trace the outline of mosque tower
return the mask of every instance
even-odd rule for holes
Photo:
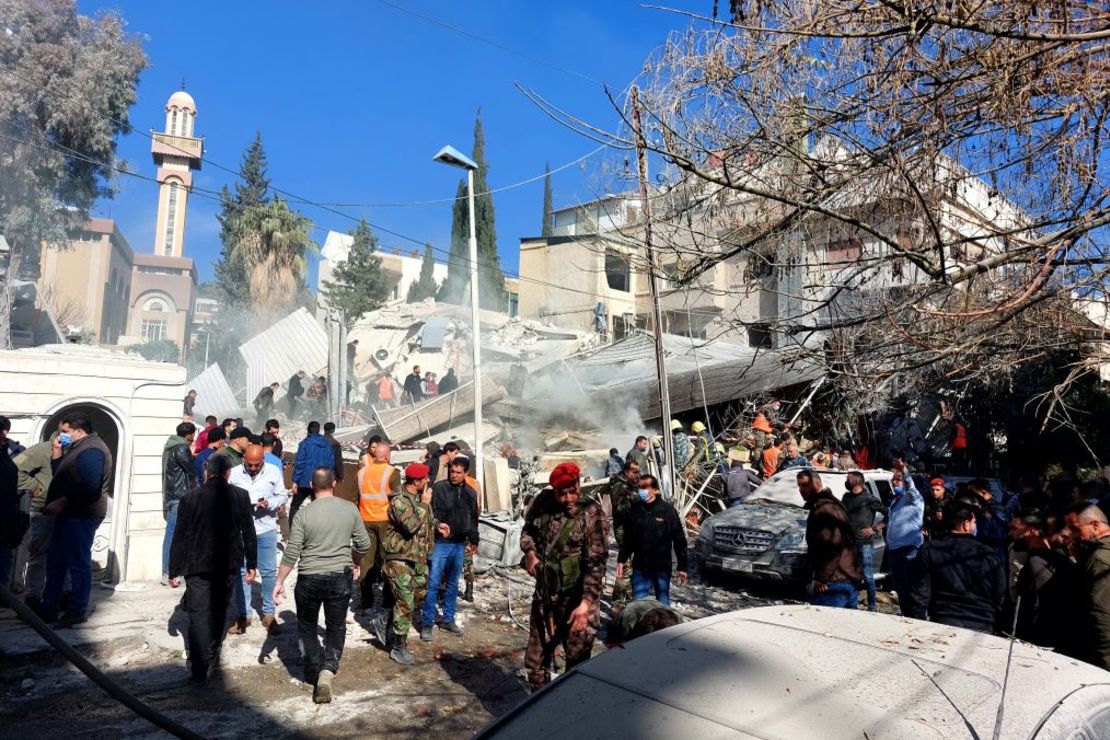
[[[194,100],[184,89],[171,94],[166,104],[165,132],[153,132],[151,150],[154,162],[158,167],[156,180],[160,183],[158,208],[154,244],[155,255],[178,257],[184,256],[184,242],[188,196],[192,185],[192,172],[201,168],[203,149],[203,139],[193,136],[197,112]]]

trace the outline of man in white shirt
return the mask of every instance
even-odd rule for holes
[[[271,634],[276,632],[275,607],[272,596],[277,574],[278,509],[288,501],[289,496],[285,488],[281,470],[274,465],[266,462],[264,448],[259,445],[251,445],[245,450],[243,463],[233,468],[229,482],[246,490],[252,505],[257,544],[258,572],[261,578],[262,625]],[[250,605],[248,595],[245,564],[242,573],[243,578],[237,582],[235,594],[238,617],[228,634],[242,634],[250,624]]]

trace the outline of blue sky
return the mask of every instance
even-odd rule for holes
[[[602,125],[613,126],[616,118],[600,83],[620,89],[639,71],[644,59],[683,19],[624,0],[543,2],[488,0],[464,3],[423,0],[347,0],[324,3],[195,1],[181,6],[147,0],[77,0],[82,14],[114,9],[126,18],[131,32],[142,37],[150,66],[142,75],[130,123],[140,131],[163,129],[165,99],[185,81],[198,106],[197,133],[205,137],[206,159],[235,169],[257,129],[262,132],[274,186],[315,201],[363,204],[452,198],[460,173],[430,161],[441,145],[450,143],[469,153],[475,112],[481,108],[486,134],[491,186],[496,188],[542,174],[546,160],[555,168],[595,149],[597,145],[551,121],[514,87],[514,82],[533,88],[558,105]],[[495,195],[499,252],[504,270],[516,273],[520,237],[539,235],[543,180]],[[336,209],[445,249],[449,246],[451,203],[404,207],[345,207]],[[121,176],[116,197],[97,206],[97,213],[115,218],[138,253],[152,250],[157,185]],[[185,253],[196,260],[201,280],[210,279],[219,248],[216,202],[202,197],[190,198]],[[604,152],[553,176],[556,207],[594,197]],[[120,139],[120,155],[138,172],[154,176],[147,138],[133,133]],[[321,244],[327,229],[347,231],[353,220],[315,207],[299,206],[321,229],[312,235]],[[389,6],[399,5],[546,62],[538,63]],[[193,181],[201,188],[216,190],[234,176],[208,165]],[[419,249],[417,244],[379,232],[383,248]],[[709,1],[689,0],[677,4],[706,13]]]

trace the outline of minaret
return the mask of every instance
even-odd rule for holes
[[[165,132],[154,132],[151,149],[154,162],[158,166],[157,179],[160,184],[158,211],[154,244],[155,255],[183,257],[187,201],[192,182],[192,171],[201,169],[204,139],[194,137],[196,110],[194,99],[186,91],[180,90],[172,94],[166,104]]]

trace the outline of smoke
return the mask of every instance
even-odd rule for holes
[[[658,427],[649,427],[639,415],[639,401],[649,389],[632,383],[616,385],[605,391],[587,394],[571,372],[563,366],[541,375],[533,375],[525,392],[525,403],[530,409],[526,423],[516,429],[517,446],[522,449],[540,451],[545,448],[544,440],[553,434],[568,432],[585,436],[587,442],[593,442],[592,449],[617,448],[622,454],[632,447],[638,435],[652,436],[659,433]]]

